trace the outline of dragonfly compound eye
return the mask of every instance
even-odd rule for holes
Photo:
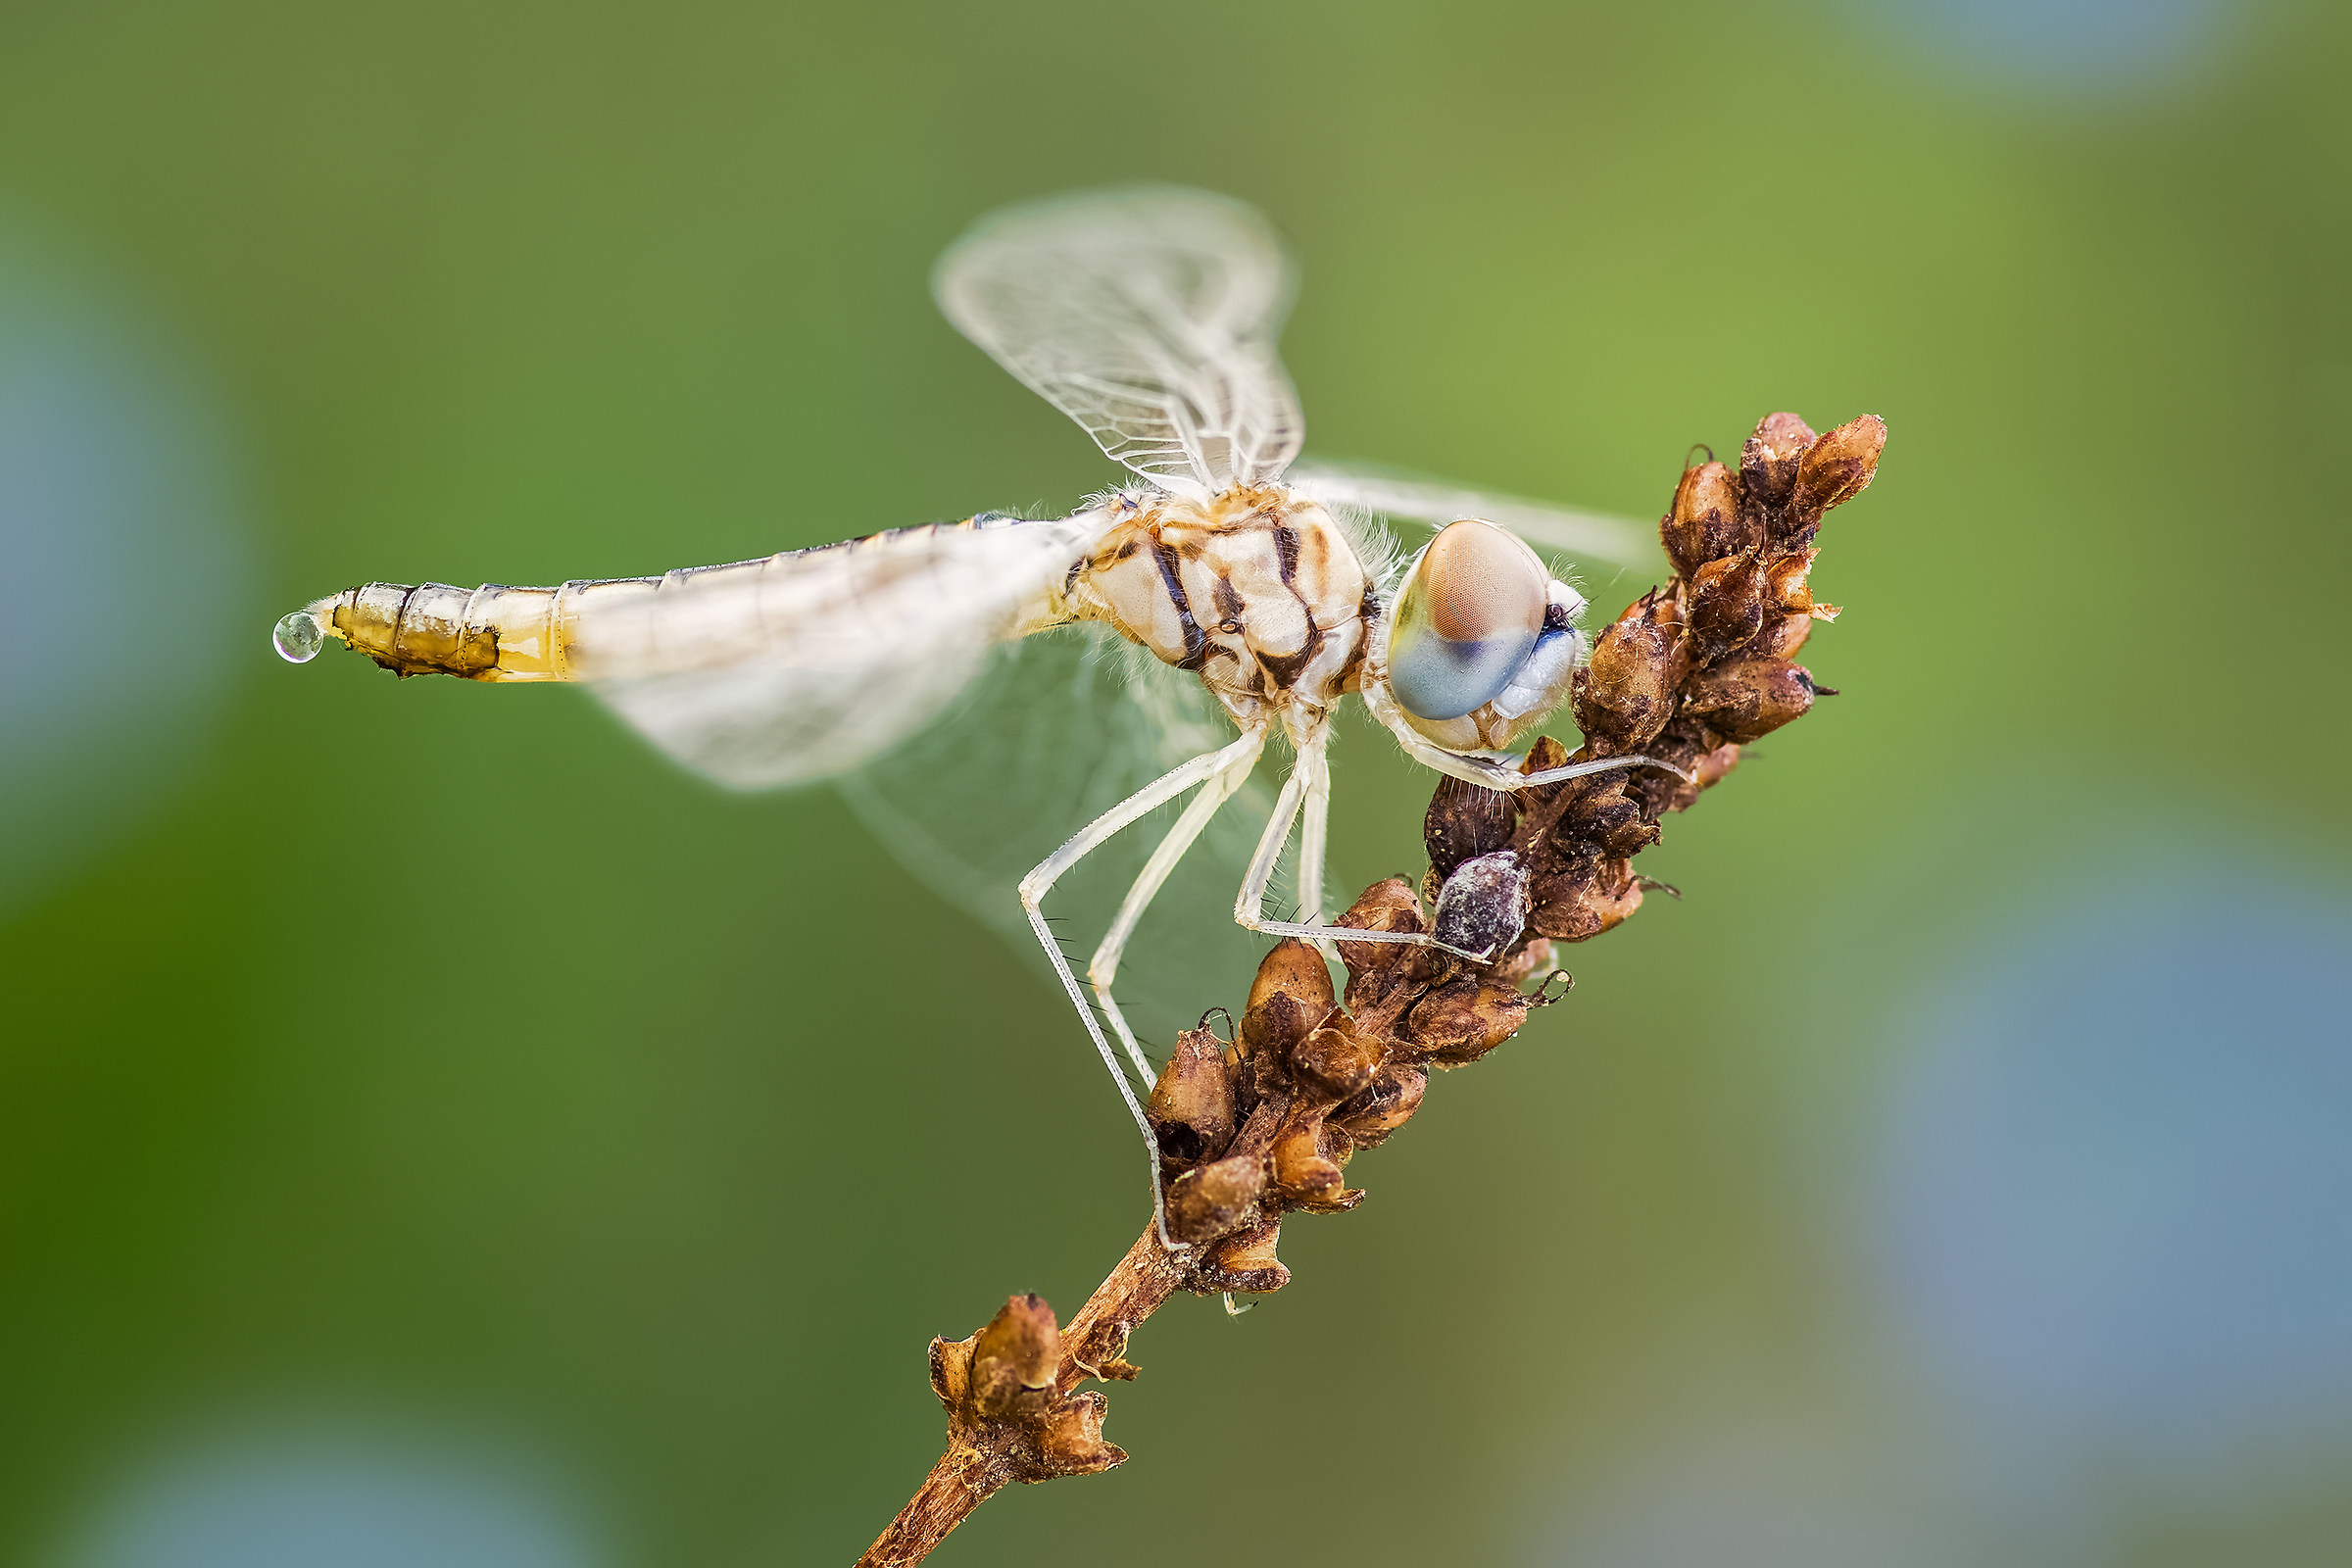
[[[1530,548],[1508,531],[1483,520],[1465,519],[1447,525],[1417,558],[1396,604],[1387,663],[1391,688],[1405,711],[1424,720],[1446,720],[1471,713],[1509,688],[1544,633],[1550,595],[1548,573]]]

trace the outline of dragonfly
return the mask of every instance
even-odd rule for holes
[[[932,278],[937,303],[956,329],[1085,430],[1127,477],[1061,517],[982,514],[734,564],[544,587],[363,584],[291,612],[272,630],[279,654],[304,663],[332,638],[402,675],[440,673],[484,682],[580,682],[663,753],[725,786],[758,790],[836,778],[912,864],[1018,919],[1066,994],[1144,1139],[1161,1240],[1167,1244],[1158,1145],[1141,1100],[1157,1076],[1113,989],[1123,958],[1153,903],[1278,742],[1291,761],[1253,838],[1222,854],[1239,864],[1226,929],[1278,937],[1436,945],[1435,936],[1335,928],[1323,909],[1334,716],[1352,695],[1410,760],[1450,777],[1508,792],[1604,770],[1672,765],[1637,755],[1524,772],[1509,750],[1561,705],[1591,645],[1578,623],[1586,603],[1528,541],[1589,560],[1646,564],[1651,546],[1621,520],[1353,466],[1300,463],[1303,416],[1275,345],[1295,288],[1289,255],[1262,215],[1235,199],[1183,187],[1148,186],[1066,195],[987,215],[945,252]],[[1116,745],[1173,763],[1062,830],[1076,829],[1007,889],[972,868],[990,858],[949,843],[1007,835],[995,810],[1014,791],[1035,803],[1088,795],[1042,787],[1063,757],[1100,760]],[[1127,884],[1081,978],[1045,910],[1056,884],[1124,832],[1190,796]],[[1292,920],[1271,917],[1266,899],[1296,831]],[[1379,518],[1436,530],[1406,558]],[[1076,632],[1131,651],[1113,661]]]

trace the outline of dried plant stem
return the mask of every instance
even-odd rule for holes
[[[1001,1457],[983,1448],[953,1441],[909,1501],[858,1560],[858,1568],[896,1568],[922,1562],[960,1522],[1012,1478]]]
[[[858,1561],[858,1568],[896,1568],[921,1562],[963,1519],[1008,1482],[1023,1478],[1003,1443],[973,1442],[952,1433],[950,1444],[912,1497]],[[1159,1244],[1155,1227],[1148,1222],[1138,1240],[1078,1312],[1061,1338],[1062,1352],[1054,1372],[1054,1389],[1066,1395],[1090,1377],[1122,1375],[1082,1357],[1080,1348],[1092,1345],[1123,1346],[1128,1335],[1184,1287],[1188,1266]],[[1104,1359],[1122,1366],[1114,1348]]]
[[[1181,1035],[1149,1106],[1166,1173],[1164,1210],[1181,1250],[1170,1251],[1152,1223],[1063,1330],[1042,1298],[1016,1296],[971,1339],[931,1343],[931,1385],[949,1414],[949,1445],[920,1489],[860,1560],[861,1568],[916,1564],[1002,1486],[1103,1471],[1127,1456],[1101,1437],[1107,1396],[1079,1384],[1136,1377],[1124,1355],[1131,1334],[1175,1293],[1275,1292],[1291,1277],[1274,1253],[1285,1213],[1347,1211],[1364,1196],[1343,1178],[1351,1156],[1384,1141],[1419,1109],[1432,1073],[1474,1061],[1512,1036],[1530,1011],[1559,999],[1548,985],[1520,989],[1550,966],[1554,942],[1583,942],[1625,920],[1654,884],[1633,872],[1632,858],[1658,840],[1660,816],[1687,808],[1736,766],[1743,745],[1804,714],[1827,689],[1792,662],[1816,623],[1838,612],[1813,600],[1809,579],[1822,515],[1869,484],[1885,439],[1884,423],[1869,416],[1818,436],[1792,414],[1761,420],[1734,470],[1714,460],[1686,469],[1660,532],[1676,577],[1640,599],[1600,635],[1575,685],[1575,716],[1586,742],[1573,759],[1555,741],[1539,740],[1523,764],[1529,774],[1570,761],[1639,753],[1678,768],[1605,772],[1507,793],[1443,780],[1422,824],[1431,869],[1418,889],[1399,878],[1374,884],[1337,923],[1353,929],[1438,934],[1448,950],[1494,955],[1476,963],[1432,947],[1340,941],[1344,995],[1318,952],[1290,940],[1262,961],[1233,1042],[1200,1028]]]

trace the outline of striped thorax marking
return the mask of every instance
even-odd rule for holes
[[[1238,718],[1250,723],[1271,708],[1328,709],[1356,682],[1363,656],[1371,580],[1345,534],[1323,509],[1277,486],[1236,486],[1203,503],[1160,496],[1112,528],[1072,579],[1064,600],[1074,618],[1102,620],[1174,666],[1195,672]]]

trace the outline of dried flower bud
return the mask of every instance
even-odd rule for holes
[[[1555,738],[1545,735],[1537,738],[1523,759],[1520,769],[1523,776],[1558,767],[1566,763],[1569,754],[1565,746]],[[1569,787],[1573,780],[1561,784],[1542,786],[1535,790],[1521,792],[1523,800],[1549,802]]]
[[[1741,651],[1745,657],[1788,660],[1800,651],[1809,638],[1815,618],[1809,612],[1782,612],[1769,614]]]
[[[1225,1238],[1208,1249],[1197,1272],[1197,1288],[1202,1291],[1226,1291],[1262,1294],[1280,1290],[1292,1277],[1276,1255],[1279,1222],[1270,1221]]]
[[[973,1406],[984,1419],[1004,1419],[1011,1412],[1013,1399],[1025,1390],[1047,1389],[1054,1383],[1060,1354],[1059,1333],[1054,1311],[1041,1297],[1033,1294],[1010,1297],[1005,1305],[972,1341],[968,1377]]]
[[[1753,552],[1743,553],[1704,564],[1687,579],[1685,591],[1689,606],[1688,624],[1696,662],[1708,664],[1747,642],[1761,628],[1767,578]]]
[[[1448,776],[1441,776],[1424,820],[1424,840],[1429,858],[1441,881],[1463,862],[1507,847],[1518,820],[1511,795]]]
[[[1436,906],[1434,925],[1435,940],[1455,951],[1488,959],[1497,957],[1517,941],[1524,927],[1528,905],[1528,874],[1512,852],[1503,850],[1462,862],[1443,884]]]
[[[935,1336],[929,1349],[930,1382],[935,1395],[952,1415],[961,1413],[969,1389],[969,1373],[972,1340],[951,1342]]]
[[[1866,415],[1839,426],[1819,439],[1801,458],[1788,508],[1789,537],[1798,538],[1818,523],[1824,513],[1860,493],[1872,480],[1887,435],[1884,420],[1875,415]]]
[[[1265,956],[1252,982],[1240,1030],[1240,1040],[1247,1053],[1270,1060],[1281,1060],[1329,1016],[1337,1004],[1330,974],[1322,955],[1297,939],[1284,939]]]
[[[1816,434],[1800,417],[1788,412],[1766,416],[1742,447],[1740,462],[1741,502],[1760,540],[1770,523],[1786,508],[1803,453],[1817,440]]]
[[[1369,1083],[1380,1063],[1382,1052],[1378,1042],[1365,1039],[1352,1029],[1344,1015],[1335,1015],[1332,1024],[1316,1029],[1292,1052],[1291,1064],[1296,1078],[1334,1099],[1346,1099]]]
[[[1703,790],[1718,782],[1739,764],[1740,749],[1737,743],[1726,743],[1704,754],[1690,768],[1697,790]]]
[[[1152,1091],[1148,1109],[1163,1154],[1174,1163],[1190,1165],[1223,1152],[1238,1126],[1232,1082],[1224,1058],[1224,1045],[1208,1029],[1181,1031],[1175,1047]]]
[[[1594,857],[1577,859],[1547,875],[1539,875],[1531,887],[1530,928],[1558,942],[1581,942],[1606,931],[1632,914],[1642,903],[1642,891],[1627,859],[1621,857]],[[1667,778],[1669,787],[1680,782]]]
[[[1178,1240],[1199,1243],[1229,1233],[1254,1213],[1265,1187],[1265,1161],[1256,1152],[1229,1156],[1183,1173],[1168,1184],[1165,1203],[1169,1228]]]
[[[1677,490],[1671,512],[1661,524],[1661,539],[1667,555],[1679,573],[1688,578],[1703,563],[1739,553],[1761,542],[1761,533],[1741,517],[1739,481],[1721,462],[1711,462],[1687,469]]]
[[[1766,564],[1766,607],[1769,612],[1812,612],[1814,601],[1808,579],[1810,565],[1819,553],[1818,548],[1805,548],[1773,558]]]
[[[1108,1398],[1099,1391],[1085,1391],[1060,1399],[1032,1430],[1041,1460],[1040,1475],[1018,1477],[1031,1480],[1098,1473],[1122,1463],[1128,1455],[1122,1449],[1102,1440],[1101,1429]]]
[[[1405,1031],[1410,1041],[1440,1065],[1456,1065],[1476,1059],[1513,1035],[1538,1000],[1507,985],[1498,984],[1476,973],[1464,973],[1430,991],[1407,1013]]]
[[[1346,1134],[1332,1131],[1319,1118],[1294,1128],[1277,1139],[1271,1152],[1274,1185],[1285,1200],[1311,1210],[1329,1212],[1351,1208],[1361,1200],[1361,1193],[1347,1190],[1342,1167],[1345,1156],[1353,1152]]]
[[[1539,936],[1525,940],[1504,961],[1494,968],[1493,973],[1496,980],[1519,987],[1539,971],[1547,971],[1553,964],[1553,948],[1549,939]],[[1649,843],[1655,841],[1657,830],[1654,824],[1642,824],[1647,830]]]
[[[1347,1009],[1359,1017],[1411,983],[1426,970],[1425,953],[1410,946],[1336,941],[1337,952],[1349,976],[1345,996]],[[1375,931],[1426,932],[1427,923],[1411,886],[1400,878],[1390,878],[1373,886],[1335,923],[1341,926]]]
[[[1411,1116],[1420,1105],[1426,1087],[1426,1073],[1417,1068],[1394,1064],[1383,1067],[1372,1083],[1330,1112],[1327,1121],[1348,1134],[1356,1148],[1373,1148]]]
[[[1815,695],[1808,671],[1778,659],[1740,659],[1698,675],[1685,687],[1685,710],[1730,741],[1750,743],[1810,710]]]
[[[1573,795],[1563,802],[1550,835],[1555,841],[1564,832],[1578,841],[1592,844],[1614,855],[1631,856],[1656,842],[1660,834],[1655,823],[1644,816],[1641,803],[1628,794],[1629,776],[1624,773],[1606,773],[1572,782]]]
[[[1587,666],[1574,677],[1574,715],[1579,728],[1614,753],[1639,750],[1664,726],[1671,712],[1677,670],[1678,633],[1645,613],[1646,599],[1605,629],[1596,642]]]

